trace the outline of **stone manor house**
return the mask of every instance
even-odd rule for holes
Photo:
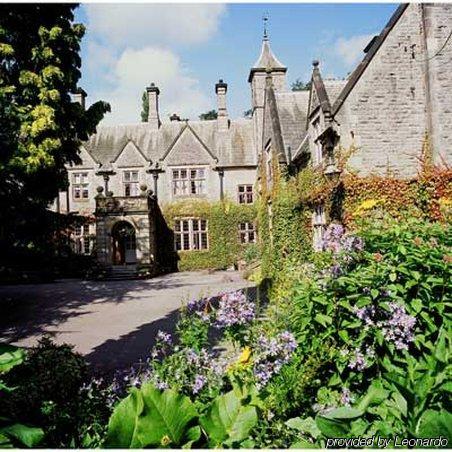
[[[79,253],[90,253],[94,249],[99,262],[107,266],[128,264],[155,267],[159,241],[155,218],[159,206],[186,199],[202,199],[217,201],[226,198],[237,203],[254,203],[258,194],[258,167],[266,172],[266,183],[272,183],[272,159],[277,159],[280,165],[301,168],[307,165],[321,166],[327,175],[337,174],[334,149],[355,146],[358,150],[348,162],[361,175],[390,173],[403,178],[415,176],[419,168],[421,152],[427,140],[435,162],[451,162],[452,156],[452,4],[401,4],[379,35],[374,37],[363,50],[364,58],[345,80],[322,79],[319,61],[313,62],[310,91],[290,91],[286,81],[287,68],[273,53],[265,32],[259,57],[250,70],[248,79],[251,93],[251,118],[229,118],[227,107],[228,86],[222,79],[215,85],[218,119],[201,121],[181,120],[175,113],[166,122],[159,114],[160,90],[152,83],[147,89],[149,104],[148,122],[100,128],[82,147],[80,153],[81,163],[68,168],[69,189],[61,194],[54,207],[60,212],[77,212],[95,220],[76,229],[74,240]],[[204,250],[209,247],[209,224],[204,218],[186,216],[167,226],[173,230],[175,251]],[[319,245],[327,219],[320,204],[313,211],[314,246]],[[255,242],[257,234],[253,223],[237,224],[237,241]],[[86,94],[80,89],[74,98],[84,106]]]

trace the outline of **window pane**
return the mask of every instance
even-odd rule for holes
[[[196,170],[198,171],[198,178],[203,179],[205,178],[205,171],[202,167],[201,169]]]
[[[190,248],[190,244],[189,235],[188,233],[184,233],[183,236],[183,249],[185,250],[189,250]]]
[[[251,192],[253,191],[253,187],[252,185],[248,185],[247,187],[246,185],[246,190],[247,192]]]
[[[182,180],[183,179],[187,179],[187,170],[183,169],[185,170],[181,170],[180,172]]]
[[[173,179],[178,179],[179,177],[179,170],[173,170]]]
[[[199,250],[200,248],[199,238],[199,234],[197,233],[196,232],[193,236],[193,249],[195,250]]]
[[[74,183],[79,184],[80,182],[80,174],[78,173],[74,173],[73,176]]]
[[[188,220],[184,220],[183,219],[182,224],[183,231],[188,231],[189,229],[189,224]]]
[[[201,224],[201,230],[206,231],[207,229],[207,221],[205,220],[200,220]]]
[[[180,220],[176,220],[175,223],[175,228],[174,226],[175,231],[180,231],[181,229],[181,224]]]
[[[130,182],[130,172],[126,171],[124,173],[124,181],[128,182],[129,180]]]
[[[193,222],[193,227],[192,225],[193,231],[198,231],[199,229],[199,221],[197,220],[192,220]]]
[[[177,251],[181,250],[181,238],[180,234],[176,234],[175,237],[175,247]]]

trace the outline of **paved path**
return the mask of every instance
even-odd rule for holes
[[[172,331],[177,317],[177,311],[183,301],[208,295],[214,295],[225,290],[232,290],[251,286],[252,284],[240,278],[238,272],[211,272],[184,272],[170,274],[147,280],[115,281],[98,282],[74,280],[66,280],[48,284],[0,286],[0,340],[27,347],[35,344],[42,335],[47,334],[53,337],[56,342],[73,344],[76,351],[82,353],[93,366],[99,370],[109,372],[115,369],[127,367],[140,359],[145,359],[154,342],[154,336],[159,329]]]

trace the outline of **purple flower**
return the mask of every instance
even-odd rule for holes
[[[398,350],[408,349],[408,344],[414,340],[414,329],[416,322],[416,318],[407,314],[403,306],[395,302],[391,302],[389,305],[390,312],[387,316],[387,318],[379,322],[378,325],[382,330],[383,335],[386,340],[393,343]]]
[[[370,326],[374,325],[374,321],[373,318],[375,315],[375,307],[373,306],[366,306],[368,307],[359,308],[355,308],[354,311],[356,315],[359,319],[364,321],[365,324]]]
[[[366,362],[364,354],[358,349],[356,349],[352,358],[348,365],[349,369],[356,369],[357,371],[361,371],[368,367],[367,363]]]
[[[159,330],[156,336],[157,341],[161,342],[168,345],[172,345],[172,338],[171,334],[168,333],[161,330]]]
[[[199,374],[195,376],[195,380],[192,387],[192,391],[194,395],[199,393],[204,386],[207,382],[207,378],[204,376]]]
[[[255,304],[247,299],[243,291],[236,291],[228,293],[222,295],[220,301],[218,309],[216,313],[216,326],[219,328],[229,327],[237,325],[244,325],[255,319]]]
[[[292,333],[285,331],[273,338],[269,338],[261,335],[257,341],[257,346],[254,352],[254,364],[253,368],[258,388],[265,386],[271,378],[281,370],[282,366],[290,361],[293,353],[297,346],[297,343]]]
[[[344,387],[343,386],[341,394],[340,401],[343,406],[350,406],[351,402],[353,402],[353,398],[351,397],[351,393],[349,389],[350,388]]]

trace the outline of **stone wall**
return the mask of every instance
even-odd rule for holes
[[[422,4],[410,4],[387,37],[375,55],[335,116],[341,138],[341,144],[346,147],[355,144],[360,150],[350,161],[350,165],[362,175],[371,173],[386,174],[388,169],[395,175],[403,177],[416,175],[419,165],[419,158],[428,126],[426,111],[426,98],[424,37],[422,31]]]
[[[435,160],[438,164],[445,160],[452,164],[452,38],[450,34],[452,30],[452,4],[436,3],[434,4],[424,4],[424,30],[426,37],[426,46],[427,52],[426,57],[427,81],[429,86],[432,139]]]

